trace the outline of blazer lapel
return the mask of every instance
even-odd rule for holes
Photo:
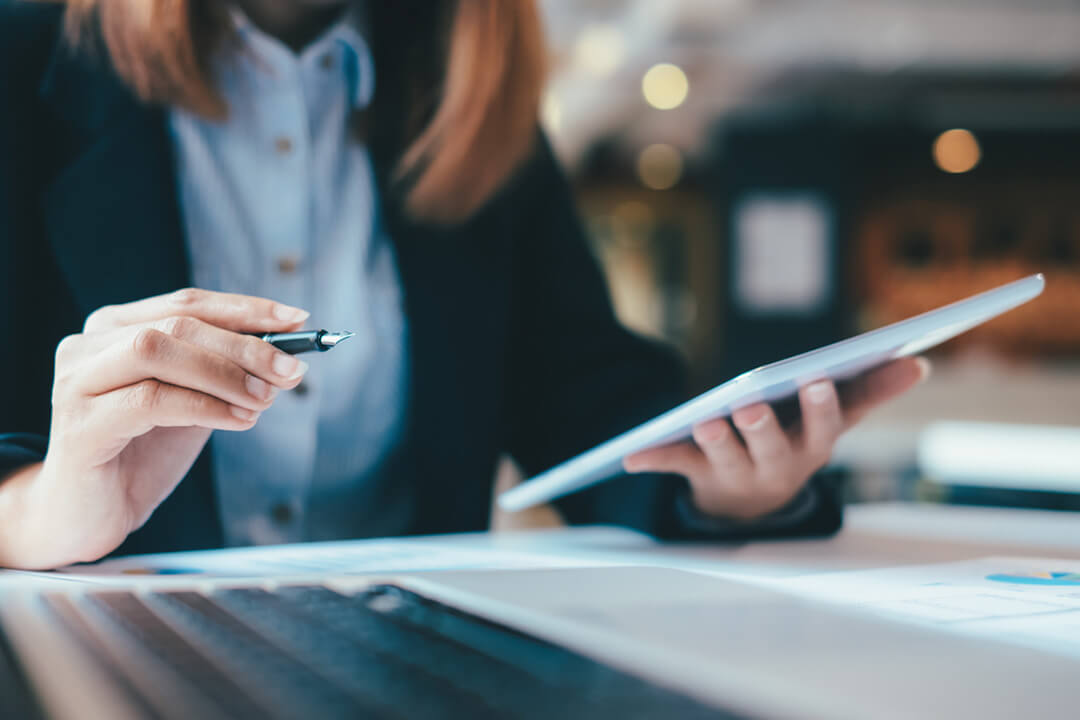
[[[55,175],[42,194],[47,237],[80,308],[87,314],[102,305],[125,302],[166,292],[189,284],[190,273],[177,199],[172,156],[164,111],[139,104],[108,70],[75,61],[65,49],[57,50],[39,93],[54,116],[63,122]]]
[[[402,208],[401,198],[389,181],[391,156],[384,147],[372,147],[382,198],[383,224],[395,247],[408,320],[410,384],[407,428],[396,470],[414,486],[417,497],[413,532],[433,533],[484,527],[487,523],[489,491],[496,448],[487,446],[494,440],[484,432],[501,382],[499,368],[507,308],[499,300],[508,297],[509,244],[494,218],[443,228],[410,219]],[[487,457],[493,458],[491,466],[483,465]]]
[[[461,485],[448,476],[443,461],[465,446],[454,436],[465,424],[467,401],[456,397],[460,389],[462,353],[456,351],[462,328],[459,281],[469,276],[464,239],[459,229],[435,227],[411,220],[403,210],[401,196],[391,179],[396,145],[374,133],[369,144],[379,183],[383,226],[395,248],[408,322],[409,390],[406,431],[393,469],[399,481],[412,483],[417,502],[411,532],[439,532],[450,521],[482,528],[484,518],[468,519],[468,512],[484,511],[484,500],[475,496],[476,483]]]

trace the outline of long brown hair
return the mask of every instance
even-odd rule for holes
[[[543,81],[544,47],[535,0],[396,0],[369,5],[377,73],[374,121],[384,116],[379,110],[390,93],[397,99],[395,113],[405,125],[398,138],[403,149],[397,159],[393,179],[403,187],[405,208],[417,219],[447,223],[466,219],[490,198],[529,152],[534,141],[540,89]],[[100,39],[118,76],[145,102],[180,106],[210,118],[224,118],[228,109],[211,80],[210,59],[227,38],[231,22],[221,0],[67,0],[65,24],[68,39],[78,48]],[[398,77],[386,84],[383,70],[393,70]],[[395,43],[380,57],[379,44],[386,46],[388,37]],[[381,68],[383,61],[396,67]]]

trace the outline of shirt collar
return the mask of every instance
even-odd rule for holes
[[[339,47],[343,50],[343,70],[347,74],[351,90],[351,102],[354,108],[361,109],[369,104],[374,92],[374,63],[365,35],[367,31],[366,16],[359,3],[349,3],[342,16],[297,55],[287,48],[280,41],[264,32],[253,24],[244,12],[234,5],[229,8],[234,30],[242,51],[252,51],[259,58],[261,48],[271,48],[275,55],[282,56],[287,53],[295,63],[313,62]]]

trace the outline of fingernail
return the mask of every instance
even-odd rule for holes
[[[637,458],[631,457],[626,457],[623,462],[624,469],[628,472],[635,472],[641,468],[641,462]]]
[[[806,389],[806,395],[809,401],[816,404],[822,404],[828,401],[833,394],[833,389],[832,384],[828,381],[821,381],[810,385]]]
[[[272,364],[273,372],[279,376],[289,379],[293,379],[298,376],[297,371],[301,363],[299,359],[285,353],[277,353],[273,359]]]
[[[737,423],[742,430],[751,431],[755,431],[763,428],[768,421],[768,411],[762,410],[759,418],[749,421],[743,420],[740,424],[737,420]]]
[[[701,424],[695,427],[692,434],[696,442],[709,444],[716,443],[728,437],[730,430],[726,420],[712,421]]]
[[[919,381],[921,382],[926,380],[932,374],[932,363],[926,358],[921,356],[916,358],[916,363],[919,369],[920,375]]]
[[[286,305],[280,304],[276,304],[274,308],[274,316],[279,320],[290,323],[295,323],[300,322],[306,319],[310,316],[309,312],[301,309]]]
[[[247,390],[250,395],[261,401],[266,401],[273,398],[275,389],[268,383],[252,375],[248,375],[245,380],[245,385]]]
[[[237,406],[231,405],[229,408],[231,414],[240,419],[246,421],[254,420],[258,414],[254,411]]]

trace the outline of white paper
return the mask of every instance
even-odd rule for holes
[[[893,618],[933,626],[937,628],[1018,643],[1074,657],[1080,656],[1080,561],[1045,558],[1002,557],[929,565],[808,575],[803,577],[757,581],[779,590],[809,598],[851,606]]]
[[[363,574],[408,573],[448,570],[485,569],[509,569],[586,566],[598,563],[563,556],[485,548],[463,548],[427,541],[391,540],[364,540],[242,548],[222,550],[122,557],[94,564],[70,566],[53,573],[6,573],[8,579],[48,579],[90,582],[130,581],[139,577],[274,577],[308,575],[326,575],[343,576]]]

